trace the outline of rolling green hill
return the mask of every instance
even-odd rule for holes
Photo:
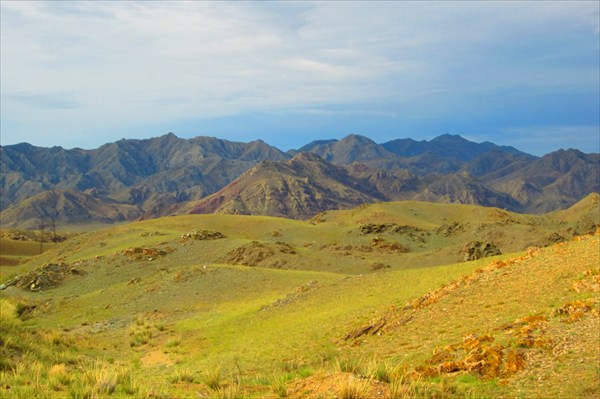
[[[521,215],[494,208],[414,202],[378,203],[349,210],[324,212],[307,221],[240,215],[187,215],[136,222],[79,235],[10,270],[18,277],[2,275],[4,284],[0,296],[2,311],[1,397],[366,397],[443,397],[570,396],[595,397],[598,393],[597,292],[600,236],[596,235],[599,205],[597,195],[589,197],[571,209],[541,216]],[[501,255],[464,262],[475,242],[493,245]],[[362,396],[348,396],[346,390],[363,391]]]

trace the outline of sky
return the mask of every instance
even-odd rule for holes
[[[488,141],[540,155],[562,148],[576,148],[586,152],[600,152],[600,1],[478,1],[352,2],[66,1],[1,1],[0,70],[0,144],[5,145],[26,142],[39,146],[94,148],[119,139],[144,139],[172,132],[179,137],[211,136],[245,142],[260,139],[283,150],[297,148],[315,139],[341,138],[349,134],[362,134],[380,143],[403,137],[426,141],[442,134],[457,134],[476,142]]]

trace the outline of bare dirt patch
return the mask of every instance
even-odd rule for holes
[[[140,359],[142,367],[147,368],[155,367],[156,366],[165,365],[169,366],[175,363],[170,359],[169,355],[165,353],[161,350],[155,350],[150,352],[149,352],[144,356]]]

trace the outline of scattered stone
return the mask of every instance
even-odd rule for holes
[[[567,323],[572,323],[580,320],[585,314],[594,311],[594,299],[588,299],[586,300],[579,300],[568,302],[560,308],[554,310],[553,313],[554,316],[562,316],[566,317],[563,321]]]
[[[222,239],[227,237],[221,233],[217,231],[202,229],[204,230],[196,230],[183,234],[180,238],[180,242],[182,245],[186,243],[191,239],[196,240],[209,240]]]
[[[285,305],[291,303],[315,288],[318,284],[318,281],[312,280],[307,283],[297,288],[292,292],[288,294],[283,298],[278,299],[272,304],[261,307],[260,311],[273,307],[277,307]]]
[[[71,267],[65,263],[58,264],[54,263],[49,263],[36,270],[31,271],[25,275],[19,276],[5,283],[5,287],[14,285],[20,288],[29,290],[35,292],[52,287],[57,285],[69,275],[83,275],[82,271]]]
[[[262,264],[269,259],[279,254],[293,255],[297,254],[294,248],[288,244],[283,242],[277,242],[273,244],[269,243],[262,243],[257,241],[253,241],[243,245],[229,252],[224,259],[225,263],[236,265],[255,266]],[[269,266],[276,267],[281,267],[287,263],[284,259],[277,259],[269,264]]]
[[[470,241],[461,248],[460,254],[464,254],[464,261],[469,261],[481,259],[486,257],[500,255],[501,252],[494,243],[490,242]]]
[[[600,292],[600,269],[593,269],[587,270],[584,274],[584,278],[581,279],[572,283],[572,289],[578,293],[585,292]]]
[[[158,248],[136,247],[131,247],[122,251],[121,254],[129,257],[129,259],[137,261],[144,260],[151,261],[157,259],[158,257],[165,256],[175,251],[169,247],[157,249]]]
[[[373,239],[372,240],[372,246],[376,248],[381,252],[409,253],[409,249],[401,244],[396,242],[391,243],[382,238],[378,237]]]
[[[157,236],[161,236],[165,235],[165,234],[158,231],[154,231],[156,232],[145,232],[141,234],[141,237]]]
[[[546,236],[540,241],[535,245],[541,247],[546,247],[562,242],[567,241],[568,239],[562,235],[558,233],[555,232]]]
[[[404,235],[414,241],[425,242],[425,236],[431,234],[424,230],[413,226],[407,225],[399,225],[395,223],[379,224],[374,224],[366,224],[359,227],[360,234],[364,235],[375,234],[382,234],[386,233]]]
[[[376,263],[371,264],[370,269],[375,271],[387,268],[390,268],[391,266],[380,262],[376,262]]]
[[[464,231],[464,226],[460,224],[457,222],[453,222],[452,224],[448,225],[449,224],[444,224],[439,227],[435,230],[436,233],[445,237],[453,236],[462,231]]]

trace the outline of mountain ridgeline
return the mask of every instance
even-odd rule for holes
[[[404,200],[473,204],[503,208],[519,212],[540,213],[567,208],[591,193],[600,191],[599,154],[585,154],[577,150],[560,150],[538,158],[513,148],[489,143],[475,143],[455,135],[442,135],[430,141],[401,139],[379,144],[363,136],[351,135],[341,140],[319,140],[285,153],[259,140],[247,143],[232,142],[210,137],[183,139],[170,133],[161,137],[144,140],[122,140],[91,150],[35,147],[26,143],[0,147],[0,220],[5,227],[34,227],[42,217],[70,224],[109,223],[185,213],[215,213],[268,215],[304,219],[326,210],[350,208],[365,203]]]

